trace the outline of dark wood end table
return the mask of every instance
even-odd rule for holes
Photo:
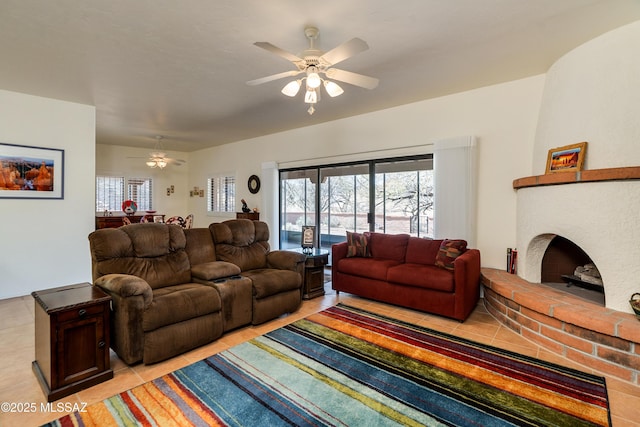
[[[100,289],[88,283],[82,283],[73,285],[33,292],[35,303],[35,360],[31,365],[49,402],[56,400],[114,377],[110,365],[109,342],[110,330],[110,297]]]
[[[321,249],[315,248],[303,250],[302,248],[297,248],[295,249],[289,249],[303,254],[306,256],[305,267],[305,273],[302,294],[302,299],[311,299],[325,294],[324,287],[324,269],[328,262],[329,251],[325,249]]]

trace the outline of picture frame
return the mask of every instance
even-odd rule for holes
[[[581,171],[583,167],[587,146],[587,142],[580,142],[582,143],[573,144],[561,147],[550,149],[548,154],[545,173],[572,172]]]
[[[0,199],[64,199],[64,150],[60,149],[0,143]]]
[[[301,241],[301,247],[304,249],[313,249],[315,245],[315,226],[302,226]]]

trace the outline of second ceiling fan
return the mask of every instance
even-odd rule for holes
[[[305,35],[309,41],[309,47],[298,56],[275,46],[268,42],[256,42],[255,45],[279,56],[293,63],[296,69],[253,80],[247,82],[248,85],[257,85],[287,77],[292,77],[302,74],[306,74],[301,78],[290,82],[282,89],[282,93],[291,97],[295,97],[304,81],[306,86],[305,102],[310,105],[307,113],[312,114],[315,110],[314,106],[320,99],[320,86],[323,85],[328,94],[332,97],[338,96],[344,92],[340,86],[331,80],[335,80],[368,89],[373,89],[378,86],[379,80],[375,78],[335,68],[335,65],[369,48],[366,42],[359,38],[354,38],[342,44],[327,52],[317,49],[314,44],[320,31],[314,27],[306,27]]]
[[[164,137],[160,135],[155,136],[156,142],[153,150],[146,159],[146,165],[151,168],[155,168],[164,169],[167,165],[172,164],[179,166],[187,162],[185,160],[168,157],[165,151],[163,146],[162,141]],[[127,157],[130,158],[139,159],[145,157]]]

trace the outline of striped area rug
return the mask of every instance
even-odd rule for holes
[[[55,426],[155,425],[160,426],[280,426],[498,426],[609,426],[610,420],[604,378],[527,357],[344,305],[338,305],[90,406],[85,412],[71,414],[49,424]]]

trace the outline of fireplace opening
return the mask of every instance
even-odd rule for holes
[[[551,241],[544,254],[541,266],[541,282],[556,289],[575,295],[604,306],[605,302],[604,287],[598,269],[592,260],[581,248],[571,241],[561,236],[555,236]]]

